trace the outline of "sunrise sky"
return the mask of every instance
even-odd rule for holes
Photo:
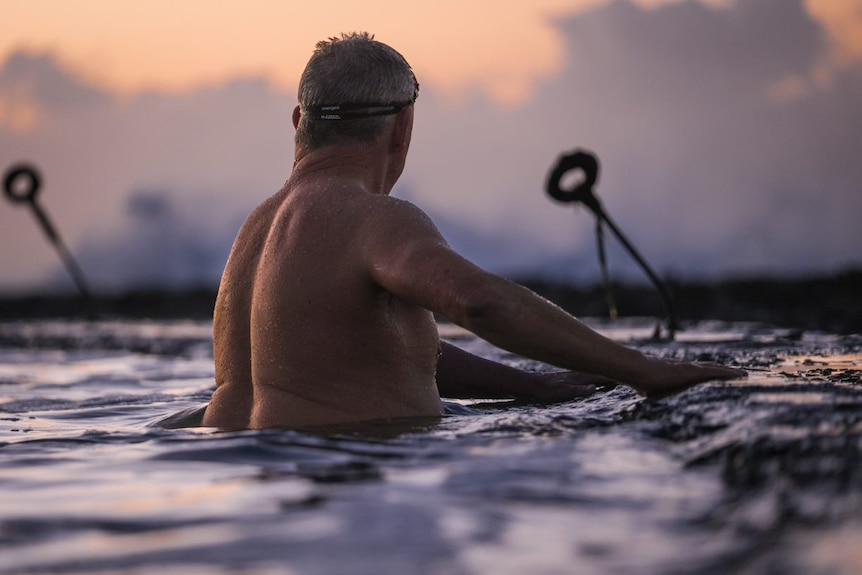
[[[862,0],[692,0],[372,1],[286,2],[282,0],[206,1],[30,0],[0,3],[0,171],[23,159],[39,165],[45,180],[42,201],[98,291],[147,284],[215,283],[242,217],[288,178],[293,151],[291,117],[298,77],[316,41],[346,30],[367,30],[398,49],[411,62],[422,84],[411,159],[396,192],[427,210],[454,247],[482,265],[506,273],[541,273],[585,281],[597,275],[591,219],[585,212],[553,204],[542,194],[546,172],[560,152],[581,146],[596,151],[603,164],[598,193],[615,219],[660,271],[680,276],[719,277],[735,274],[799,274],[829,272],[862,263],[862,169],[859,165],[862,88]],[[0,292],[69,286],[57,258],[24,209],[2,201],[0,205]],[[622,275],[632,270],[624,253],[610,254]]]

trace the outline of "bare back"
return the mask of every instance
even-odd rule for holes
[[[383,418],[440,415],[441,406],[434,378],[439,342],[432,314],[385,291],[373,280],[368,250],[382,242],[375,222],[383,221],[396,199],[367,192],[344,181],[317,178],[295,186],[289,180],[283,189],[254,211],[240,230],[223,275],[214,312],[214,345],[217,389],[205,414],[204,425],[232,428],[303,427]]]

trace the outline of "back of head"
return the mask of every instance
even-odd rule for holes
[[[310,150],[336,144],[369,142],[379,136],[387,122],[402,108],[413,103],[418,92],[418,84],[408,63],[399,53],[387,45],[374,40],[372,35],[363,32],[347,34],[318,43],[301,77],[298,93],[301,115],[296,134],[296,144]]]

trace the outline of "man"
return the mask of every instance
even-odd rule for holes
[[[522,287],[481,270],[452,251],[427,216],[412,204],[388,196],[404,167],[410,143],[418,85],[409,65],[397,51],[365,34],[350,34],[319,43],[300,80],[299,103],[292,116],[297,135],[294,171],[282,189],[255,210],[239,231],[221,282],[214,313],[214,350],[217,387],[202,423],[223,428],[302,428],[367,420],[441,415],[440,394],[452,397],[516,397],[558,402],[591,394],[597,385],[611,381],[627,384],[646,396],[674,393],[703,381],[736,377],[742,373],[724,367],[657,361],[602,337],[559,308]],[[433,311],[506,350],[569,370],[551,374],[532,374],[474,356],[453,346],[439,342]]]

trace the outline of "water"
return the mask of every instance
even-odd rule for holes
[[[594,325],[605,333],[659,356],[719,360],[751,369],[748,382],[705,385],[672,398],[648,403],[623,386],[581,401],[545,406],[482,402],[440,420],[367,425],[316,434],[285,431],[224,432],[203,428],[165,429],[165,417],[204,404],[212,391],[213,371],[209,322],[111,322],[32,322],[0,324],[0,573],[362,574],[753,573],[862,573],[862,338],[774,329],[752,324],[701,324],[685,330],[673,344],[638,342],[652,331],[650,321]],[[525,368],[544,367],[506,353],[449,326],[442,326],[445,337],[468,350]]]

